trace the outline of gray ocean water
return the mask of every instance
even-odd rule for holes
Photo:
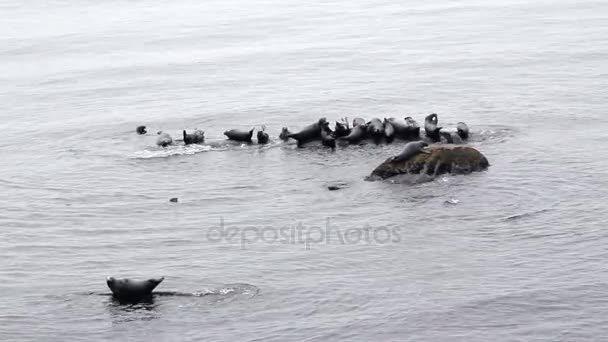
[[[4,0],[0,2],[0,192],[0,340],[5,341],[85,341],[98,340],[181,341],[600,341],[608,339],[607,159],[608,5],[605,1],[436,1],[432,3],[378,0],[330,1],[257,0],[249,1],[76,1]],[[446,128],[465,120],[473,132],[472,145],[484,153],[492,164],[488,171],[465,176],[447,176],[418,185],[363,181],[374,167],[401,149],[403,144],[342,147],[333,152],[316,146],[300,149],[275,139],[284,125],[295,131],[319,118],[412,116],[420,122],[434,111]],[[105,276],[142,278],[166,276],[157,290],[185,294],[157,296],[152,303],[129,306],[111,300]],[[274,142],[265,147],[224,144],[223,130],[265,125]],[[206,146],[156,148],[154,132],[162,130],[178,138],[182,129],[205,129]],[[146,124],[151,134],[138,137],[133,129]],[[346,183],[341,191],[328,191],[327,184]]]

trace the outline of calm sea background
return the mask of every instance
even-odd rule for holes
[[[0,192],[0,340],[5,341],[80,341],[103,340],[166,341],[593,341],[608,340],[608,204],[608,114],[608,3],[604,1],[439,1],[431,2],[371,0],[337,1],[193,1],[78,1],[4,0],[0,2]],[[484,153],[492,164],[489,171],[465,176],[448,176],[419,185],[363,181],[374,167],[403,148],[401,144],[339,148],[334,152],[316,146],[300,149],[275,139],[283,125],[295,131],[319,118],[412,116],[420,122],[433,111],[446,128],[465,120],[474,132],[471,144]],[[151,303],[128,307],[113,302],[104,281],[107,276],[140,278],[166,276],[158,289],[200,296],[159,296]],[[275,140],[267,147],[224,144],[223,130],[265,125]],[[182,129],[205,129],[208,146],[156,148],[154,132],[161,129],[178,138]],[[143,123],[150,129],[148,136],[137,136],[133,129]],[[335,181],[348,184],[344,190],[327,191]]]

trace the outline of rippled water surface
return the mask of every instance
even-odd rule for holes
[[[448,1],[425,2],[353,1],[74,1],[0,1],[0,152],[0,336],[3,341],[57,340],[278,341],[511,341],[600,341],[608,338],[607,171],[608,3],[600,1]],[[323,116],[333,120],[343,117],[413,116],[420,122],[433,111],[447,128],[465,120],[473,131],[472,145],[482,151],[492,164],[488,171],[466,176],[448,176],[417,185],[363,181],[375,166],[401,149],[402,144],[341,147],[334,152],[317,146],[301,149],[276,139],[283,125],[296,130]],[[158,290],[189,295],[157,295],[152,302],[128,307],[112,300],[104,281],[107,275],[140,278],[166,276]],[[223,130],[265,125],[274,141],[266,147],[225,144]],[[160,129],[178,138],[182,129],[205,129],[208,145],[156,148],[154,133]],[[151,133],[139,137],[133,130],[144,123]],[[328,192],[327,185],[344,182],[346,188]]]

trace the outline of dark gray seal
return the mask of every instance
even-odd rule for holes
[[[321,137],[322,145],[332,148],[332,149],[336,148],[336,141],[331,131],[322,128],[321,133]]]
[[[161,131],[159,131],[158,134],[159,135],[156,142],[157,145],[162,147],[166,147],[172,144],[173,142],[173,140],[170,135]]]
[[[457,125],[457,131],[458,137],[459,135],[462,140],[468,140],[469,138],[470,133],[469,132],[469,127],[463,122],[459,122]]]
[[[395,138],[403,140],[415,140],[419,139],[419,133],[420,129],[418,125],[415,120],[410,117],[406,117],[404,121],[392,117],[385,120],[393,126],[395,133]]]
[[[145,126],[141,125],[143,126],[138,126],[136,129],[137,134],[142,135],[147,134],[146,126]]]
[[[398,155],[392,158],[393,161],[404,161],[420,153],[430,153],[430,152],[422,150],[429,145],[423,141],[417,141],[415,142],[410,142],[406,144],[402,152]]]
[[[109,276],[105,281],[116,299],[127,301],[136,301],[151,297],[153,291],[164,279],[164,277],[139,281],[125,278],[119,279]]]
[[[264,126],[262,126],[262,130],[258,131],[257,134],[257,138],[258,144],[267,144],[269,141],[269,136],[265,131],[266,127]]]
[[[439,142],[441,139],[441,135],[440,131],[443,127],[438,127],[438,118],[437,114],[434,113],[429,115],[425,118],[425,129],[426,137],[430,140],[434,142]]]
[[[287,127],[283,127],[281,132],[279,136],[280,139],[284,141],[288,141],[290,138],[288,137],[292,134],[291,133]]]
[[[395,137],[395,129],[393,125],[385,118],[383,122],[384,134],[384,139],[385,137],[387,143],[391,143],[394,141]]]
[[[342,123],[337,121],[336,121],[334,130],[333,135],[336,138],[347,136],[350,134],[351,130],[349,126],[348,119],[344,118]]]
[[[384,126],[381,120],[377,118],[373,118],[367,125],[367,131],[368,137],[372,138],[373,139],[375,143],[379,143],[384,136]]]
[[[252,139],[254,128],[250,129],[252,130],[247,131],[235,129],[232,129],[224,132],[224,135],[228,137],[229,140],[237,141],[241,142],[252,143]]]
[[[302,147],[305,144],[312,141],[321,139],[321,129],[329,130],[329,124],[325,118],[320,118],[317,122],[304,128],[297,133],[290,134],[288,137],[297,140],[298,147]]]
[[[194,133],[190,134],[188,134],[186,130],[183,130],[183,140],[185,145],[194,144],[200,144],[204,143],[205,138],[204,133],[204,131],[196,129]]]

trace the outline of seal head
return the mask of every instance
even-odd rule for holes
[[[145,126],[141,125],[143,126],[138,126],[136,129],[137,134],[142,135],[147,134],[146,126]]]
[[[269,141],[269,136],[265,131],[266,127],[264,126],[262,126],[262,130],[258,131],[257,134],[257,138],[258,144],[267,144]]]
[[[169,134],[161,131],[158,132],[158,137],[156,143],[157,145],[162,147],[166,147],[172,144],[173,142],[173,140]]]
[[[459,122],[457,125],[457,133],[460,137],[463,140],[467,140],[469,137],[469,127],[463,122]]]
[[[425,130],[427,138],[434,142],[438,142],[441,140],[441,136],[440,131],[442,127],[437,127],[438,122],[438,118],[437,114],[434,113],[429,115],[425,118]]]

